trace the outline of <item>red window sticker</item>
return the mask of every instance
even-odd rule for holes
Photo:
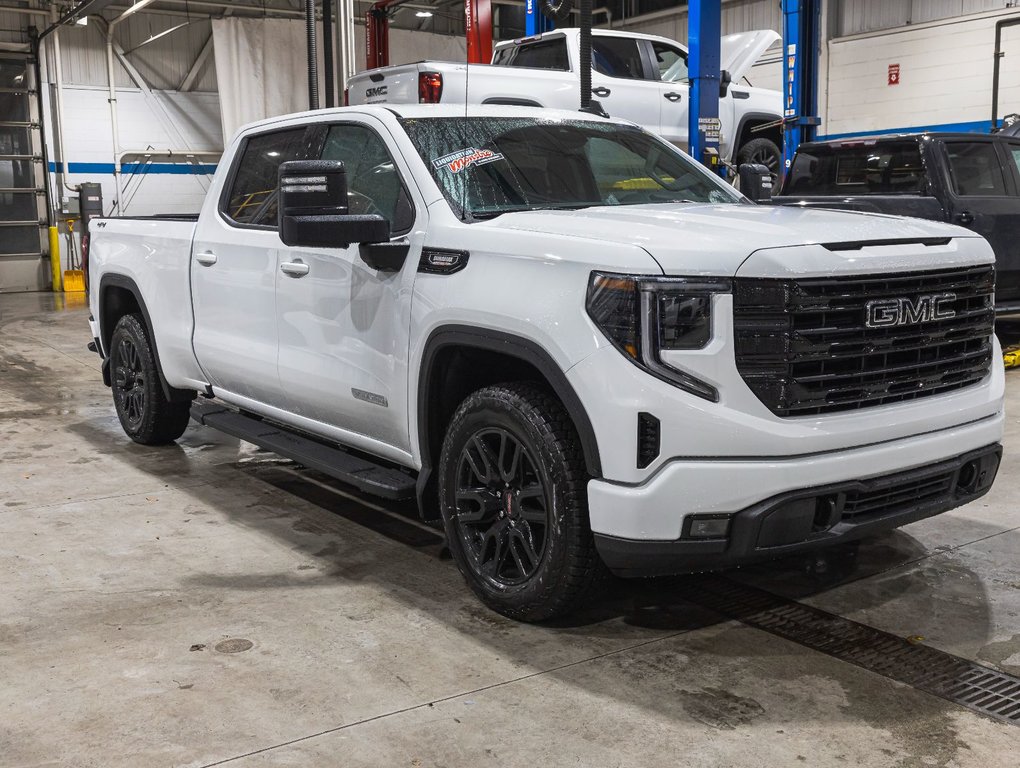
[[[503,154],[495,153],[490,150],[469,147],[445,155],[432,161],[433,165],[437,170],[445,166],[451,173],[457,173],[472,165],[480,165],[504,159]]]

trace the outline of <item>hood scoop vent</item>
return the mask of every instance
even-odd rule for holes
[[[911,245],[922,245],[928,247],[949,245],[951,237],[929,237],[927,238],[902,238],[867,240],[849,241],[826,243],[821,243],[822,247],[834,252],[860,250],[866,247],[877,247]]]

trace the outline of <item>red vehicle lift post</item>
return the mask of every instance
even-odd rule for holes
[[[492,19],[491,0],[465,0],[465,23],[467,42],[467,63],[490,63],[492,55]],[[366,65],[368,70],[389,65],[388,27],[389,21],[387,10],[409,0],[379,0],[366,12]]]

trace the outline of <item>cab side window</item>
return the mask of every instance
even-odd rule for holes
[[[342,161],[345,165],[349,199],[348,204],[350,214],[379,214],[388,220],[393,234],[400,234],[409,230],[413,224],[414,210],[396,167],[381,137],[373,130],[365,126],[352,124],[339,124],[330,127],[321,156],[323,160]]]
[[[995,146],[990,142],[950,142],[945,145],[949,160],[954,187],[959,196],[1003,196],[1007,194],[1003,172]]]
[[[259,135],[249,138],[238,158],[229,193],[221,210],[225,215],[236,223],[248,225],[275,226],[277,218],[277,190],[279,164],[287,161],[307,158],[306,128],[298,128]]]

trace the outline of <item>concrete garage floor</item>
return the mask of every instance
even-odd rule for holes
[[[132,444],[121,432],[95,355],[87,351],[86,311],[47,294],[0,296],[0,766],[485,766],[1018,766],[1020,729],[682,601],[683,580],[614,584],[587,614],[552,628],[518,625],[487,611],[469,594],[435,533],[416,525],[411,507],[381,507],[322,477],[194,425],[176,446],[153,450]],[[1006,455],[998,483],[988,498],[859,546],[820,563],[782,562],[731,577],[1015,675],[1020,673],[1020,491],[1014,481],[1020,467],[1020,372],[1009,373]]]

